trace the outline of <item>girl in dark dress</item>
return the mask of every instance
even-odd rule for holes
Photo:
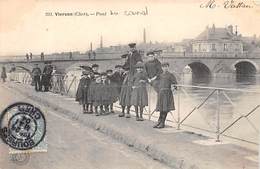
[[[119,117],[124,117],[125,115],[125,108],[127,108],[127,111],[126,118],[130,118],[131,99],[132,88],[131,81],[130,77],[131,77],[128,70],[126,70],[125,75],[124,81],[123,81],[120,94],[119,100],[119,104],[120,104],[122,108],[122,112],[119,115]]]
[[[113,103],[115,103],[118,99],[119,96],[118,85],[116,82],[116,80],[114,76],[113,75],[113,71],[110,69],[106,71],[107,75],[107,84],[108,92],[107,92],[109,99],[109,111],[110,113],[114,113],[113,108]]]
[[[139,62],[135,65],[136,71],[133,77],[132,82],[133,86],[131,87],[133,88],[131,98],[131,105],[134,105],[136,114],[136,120],[139,121],[143,121],[143,108],[146,106],[148,106],[148,95],[146,87],[146,83],[148,82],[148,78],[145,72],[144,71],[144,64],[141,62]]]
[[[110,94],[109,96],[110,90],[109,92],[109,87],[107,79],[107,75],[104,71],[102,74],[101,72],[101,81],[100,90],[96,92],[99,92],[100,94],[101,99],[100,108],[101,114],[108,114],[109,112],[109,106],[111,103]]]
[[[83,71],[82,74],[82,78],[80,80],[76,94],[76,101],[79,101],[80,105],[81,103],[83,107],[83,113],[92,113],[89,110],[90,106],[88,100],[89,93],[87,92],[89,92],[89,88],[91,80],[90,78],[89,71]]]
[[[156,110],[160,112],[160,117],[159,115],[158,123],[153,127],[156,128],[164,128],[165,126],[165,122],[168,112],[172,111],[170,110],[175,110],[175,108],[172,90],[176,89],[177,80],[176,79],[174,75],[168,71],[169,67],[169,63],[163,63],[162,66],[163,72],[159,77],[159,90],[157,102]]]
[[[102,99],[102,94],[101,90],[102,86],[101,81],[101,76],[96,75],[98,76],[95,77],[95,81],[94,81],[90,84],[90,88],[89,92],[90,98],[92,100],[89,100],[93,103],[94,109],[94,111],[96,115],[97,116],[101,115]],[[98,111],[98,108],[100,108],[100,111]]]

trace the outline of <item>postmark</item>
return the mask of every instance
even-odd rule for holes
[[[2,113],[0,117],[0,135],[4,143],[8,144],[12,148],[18,150],[28,150],[33,148],[37,146],[44,139],[46,132],[46,121],[44,115],[40,109],[28,103],[20,102],[11,105],[6,108]]]
[[[28,163],[30,160],[30,154],[28,153],[20,153],[16,154],[10,154],[10,161],[11,161],[16,164],[19,165],[24,165],[28,164]]]

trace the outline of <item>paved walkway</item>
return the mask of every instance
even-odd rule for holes
[[[172,128],[167,128],[160,130],[151,128],[155,123],[147,120],[143,122],[136,122],[134,118],[127,119],[125,118],[119,118],[117,114],[97,117],[93,115],[83,114],[81,112],[81,106],[72,99],[65,96],[56,95],[49,92],[45,93],[39,92],[35,92],[31,86],[20,84],[9,83],[8,87],[13,89],[46,106],[48,106],[68,116],[68,117],[76,120],[87,126],[94,128],[129,146],[139,150],[147,154],[153,158],[173,168],[180,169],[258,169],[257,157],[259,153],[254,151],[231,144],[221,143],[216,144],[207,137],[189,133],[181,130],[179,131]]]

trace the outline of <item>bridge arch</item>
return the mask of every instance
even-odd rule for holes
[[[240,59],[238,60],[232,64],[232,69],[234,73],[239,74],[249,75],[253,75],[259,72],[259,67],[254,61],[247,59]]]
[[[183,67],[183,72],[186,73],[187,73],[187,72],[192,74],[192,81],[195,82],[203,82],[207,83],[210,82],[211,78],[211,71],[209,67],[204,63],[200,61],[192,61],[194,62],[190,62]]]

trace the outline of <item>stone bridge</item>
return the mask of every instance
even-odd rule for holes
[[[240,54],[241,55],[233,54],[227,55],[219,54],[209,55],[194,53],[190,54],[180,53],[165,53],[159,57],[159,60],[169,62],[171,71],[175,72],[178,76],[184,73],[186,67],[190,68],[194,76],[213,76],[217,74],[235,74],[233,73],[242,74],[247,74],[251,75],[260,73],[260,56],[256,55]],[[111,54],[115,58],[109,58],[102,55],[97,54],[97,59],[81,58],[76,58],[70,59],[66,58],[52,59],[48,58],[43,61],[39,60],[35,60],[27,61],[23,60],[11,61],[4,61],[0,62],[0,66],[5,66],[9,72],[13,67],[22,69],[26,71],[30,72],[36,63],[38,64],[41,69],[43,69],[45,61],[51,61],[52,63],[60,72],[65,73],[69,72],[70,70],[74,70],[84,65],[91,65],[94,63],[100,64],[100,70],[104,71],[107,69],[113,68],[117,64],[122,64],[126,61],[120,58],[120,54],[115,55]]]

